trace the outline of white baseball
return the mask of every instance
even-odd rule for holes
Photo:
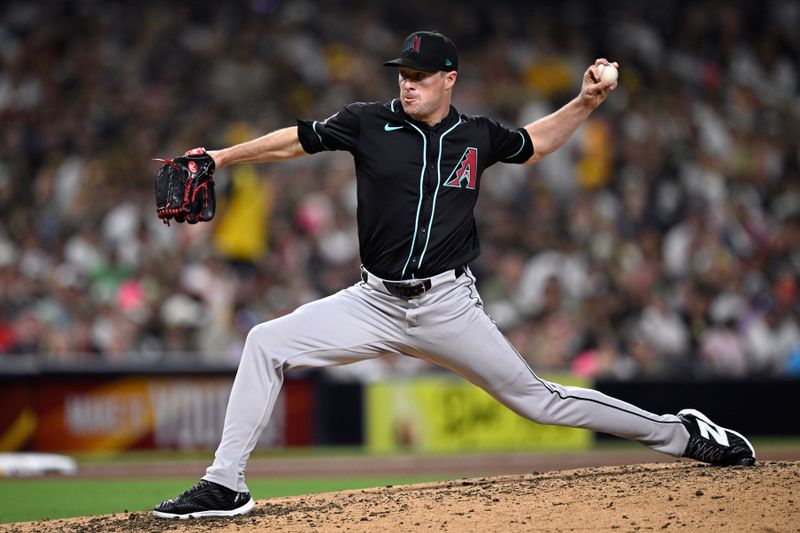
[[[600,81],[605,82],[615,82],[618,78],[618,69],[614,66],[610,64],[609,65],[599,64],[600,77]]]

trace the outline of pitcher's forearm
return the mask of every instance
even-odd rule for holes
[[[565,144],[578,128],[588,117],[594,108],[581,101],[579,98],[575,98],[558,110],[526,126],[528,132],[531,138],[535,151],[534,155],[529,162],[534,162],[555,151]]]
[[[307,155],[298,138],[297,127],[293,126],[277,130],[255,139],[223,149],[207,151],[215,160],[217,169],[231,165],[247,163],[262,163],[283,161]]]

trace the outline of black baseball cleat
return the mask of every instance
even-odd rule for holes
[[[750,442],[738,432],[724,428],[710,421],[710,419],[695,409],[684,409],[677,415],[688,430],[690,437],[683,457],[689,458],[719,466],[752,466],[755,461],[755,451]]]
[[[222,517],[247,514],[253,509],[255,503],[248,492],[238,492],[213,482],[202,480],[196,485],[182,493],[174,499],[167,500],[154,507],[153,514],[159,518],[176,518],[180,519],[210,517]]]

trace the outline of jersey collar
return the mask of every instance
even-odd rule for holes
[[[389,106],[394,108],[396,114],[403,117],[403,119],[423,130],[429,130],[436,132],[449,128],[455,124],[459,119],[459,114],[455,107],[451,105],[447,116],[440,122],[433,126],[429,126],[422,122],[416,120],[407,115],[403,109],[399,99],[394,99]]]

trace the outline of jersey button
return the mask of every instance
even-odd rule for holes
[[[422,227],[421,230],[422,233],[425,233],[426,232],[426,228],[424,227]]]

